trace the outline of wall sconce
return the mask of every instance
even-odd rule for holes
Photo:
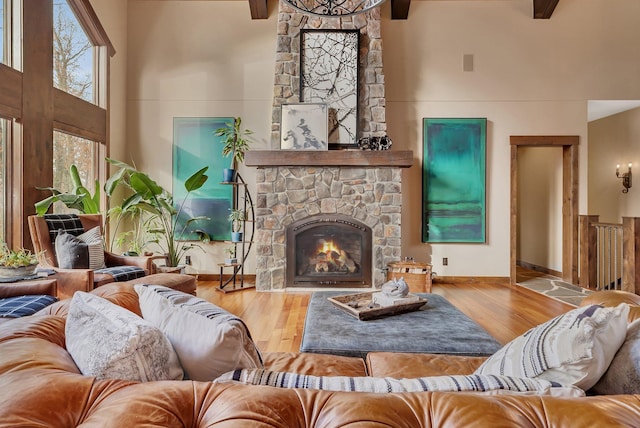
[[[622,193],[628,193],[628,189],[632,187],[632,163],[628,163],[628,171],[625,173],[620,173],[619,169],[620,167],[619,163],[616,167],[616,175],[618,178],[622,178],[622,184],[624,188],[623,187]]]

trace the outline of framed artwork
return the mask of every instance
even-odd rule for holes
[[[314,104],[298,103],[296,104],[283,104],[281,110],[281,149],[290,150],[328,150],[327,135],[328,123],[327,104]]]
[[[423,216],[422,241],[433,243],[486,243],[485,219],[486,207],[486,118],[457,118],[434,119],[424,118],[423,123]]]
[[[300,101],[307,103],[326,103],[328,110],[328,142],[330,148],[346,148],[355,147],[357,142],[358,120],[358,92],[359,36],[359,30],[317,30],[303,29],[300,33]]]
[[[186,193],[184,186],[186,179],[204,166],[210,166],[206,174],[210,177],[203,186],[189,195],[184,206],[182,214],[178,219],[176,230],[181,232],[188,218],[200,216],[205,216],[210,219],[191,223],[190,228],[202,230],[209,234],[212,240],[221,241],[230,240],[230,229],[228,219],[233,199],[233,186],[221,184],[218,179],[219,171],[228,167],[229,159],[222,155],[222,137],[215,136],[215,130],[233,122],[233,117],[215,118],[189,118],[175,117],[173,125],[173,166],[172,183],[173,201],[174,207],[178,208],[185,199]],[[197,240],[197,236],[193,233],[180,236],[180,240]]]

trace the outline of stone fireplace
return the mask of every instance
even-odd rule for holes
[[[410,151],[329,151],[321,152],[266,150],[246,152],[245,165],[258,168],[256,176],[256,231],[254,238],[256,249],[256,288],[261,291],[282,289],[288,287],[380,287],[386,279],[387,263],[401,259],[402,168],[411,167],[414,154]],[[318,251],[314,248],[305,253],[306,260],[298,261],[299,243],[308,244],[335,236],[345,255],[334,248]],[[305,242],[295,241],[297,233],[303,233],[300,238]],[[356,247],[355,240],[362,244]],[[320,234],[328,235],[321,239]]]
[[[365,287],[371,285],[372,231],[370,227],[350,216],[334,214],[320,214],[304,218],[286,226],[286,271],[285,282],[291,286],[346,286]]]

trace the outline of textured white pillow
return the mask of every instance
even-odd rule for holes
[[[248,329],[242,320],[213,304],[197,297],[158,285],[135,285],[135,289],[139,296],[139,303],[143,317],[161,329],[171,342],[189,379],[203,381],[212,381],[224,373],[240,368],[263,368],[261,356],[251,337]]]
[[[626,338],[624,342],[614,357],[606,372],[591,390],[595,394],[640,394],[640,318],[628,326]]]
[[[608,368],[613,357],[623,343],[627,329],[627,319],[629,308],[627,304],[621,304],[613,309],[595,305],[577,308],[536,327],[510,342],[490,357],[474,373],[545,379],[565,385],[574,385],[584,390],[591,388]]]
[[[87,244],[89,253],[89,269],[100,269],[105,268],[103,237],[100,232],[100,227],[97,226],[77,236],[77,239]]]
[[[184,375],[177,356],[169,341],[159,329],[133,313],[98,296],[78,291],[74,295],[71,301],[65,327],[66,348],[83,375],[94,376],[99,379],[119,379],[142,382],[160,380],[182,380]]]

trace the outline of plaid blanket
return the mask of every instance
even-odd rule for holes
[[[48,295],[24,295],[22,296],[18,296],[0,299],[0,318],[16,318],[33,314],[58,300],[56,297]]]
[[[122,282],[131,280],[145,276],[145,272],[142,268],[134,266],[118,266],[116,267],[109,267],[95,270],[95,273],[108,274],[113,277],[115,282]]]

